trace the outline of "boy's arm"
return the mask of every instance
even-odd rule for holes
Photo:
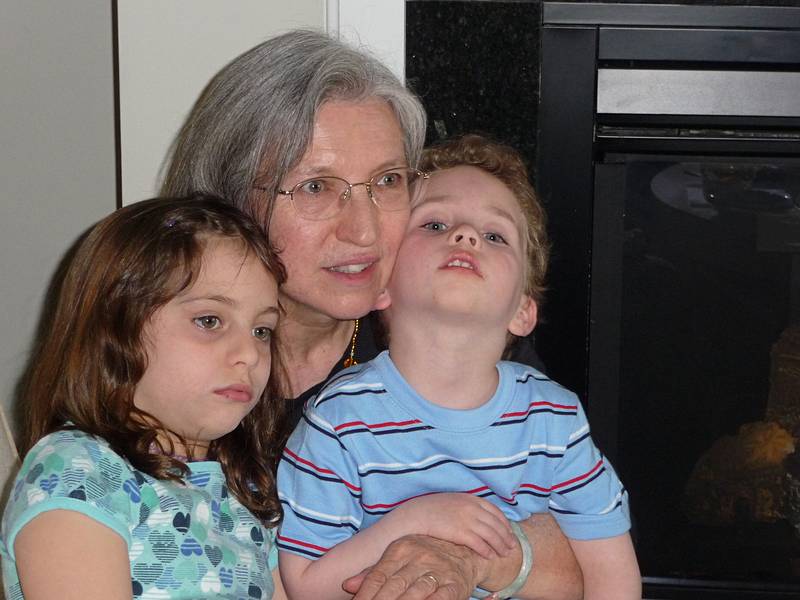
[[[390,542],[404,534],[399,527],[393,526],[392,521],[397,521],[386,516],[375,524],[347,540],[336,545],[315,561],[286,551],[279,551],[279,567],[280,575],[289,598],[313,598],[317,600],[333,600],[339,598],[345,599],[351,596],[341,588],[343,581],[371,564],[376,556],[380,556]]]
[[[477,585],[490,590],[503,589],[515,579],[522,563],[519,545],[509,556],[486,559],[465,547],[425,536],[406,536],[391,544],[375,565],[365,572],[346,581],[345,588],[352,593],[357,593],[354,600],[371,600],[379,594],[382,600],[394,600],[402,598],[427,598],[437,590],[425,575],[432,574],[438,582],[437,598],[467,598]],[[580,600],[582,596],[582,574],[569,543],[552,517],[547,514],[537,514],[520,523],[529,539],[534,551],[533,567],[522,589],[514,596],[523,600]]]
[[[638,600],[642,598],[641,578],[630,535],[626,533],[615,537],[585,541],[569,540],[583,573],[585,600]]]
[[[273,583],[274,588],[273,593],[271,600],[288,600],[288,597],[284,588],[278,567],[275,567],[271,572]]]
[[[350,595],[342,590],[342,581],[370,566],[392,541],[409,534],[425,534],[469,546],[486,557],[511,554],[518,544],[502,512],[486,500],[466,494],[445,493],[427,495],[409,500],[371,526],[333,547],[315,561],[296,554],[280,552],[280,571],[289,596],[293,598],[346,598]]]

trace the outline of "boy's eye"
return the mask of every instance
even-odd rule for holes
[[[484,238],[489,241],[494,243],[507,244],[505,238],[500,234],[493,232],[488,233],[484,234]]]
[[[252,332],[254,337],[259,340],[266,342],[271,339],[272,331],[269,327],[262,326],[260,327],[255,327]]]
[[[433,231],[444,231],[448,227],[444,223],[435,221],[424,223],[421,228]]]
[[[205,315],[200,317],[193,319],[193,321],[199,328],[208,330],[212,330],[217,329],[221,326],[221,322],[218,316],[211,315]]]

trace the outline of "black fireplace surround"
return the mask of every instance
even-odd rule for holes
[[[543,2],[537,186],[549,212],[554,249],[545,323],[537,331],[537,346],[552,376],[584,399],[597,443],[609,455],[630,490],[634,529],[647,598],[800,598],[800,520],[786,519],[788,496],[778,488],[791,475],[781,460],[792,437],[799,446],[800,377],[779,360],[800,358],[800,344],[791,345],[800,329],[800,8]],[[775,444],[777,463],[765,466],[761,456]],[[739,455],[749,442],[757,456]],[[709,481],[707,473],[724,473],[721,481]]]

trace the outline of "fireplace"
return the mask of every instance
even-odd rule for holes
[[[537,331],[539,349],[554,378],[580,393],[585,402],[596,441],[617,467],[630,492],[636,543],[648,598],[800,598],[800,8],[574,3],[543,3],[541,99],[539,112],[538,189],[550,213],[554,255],[544,324]]]

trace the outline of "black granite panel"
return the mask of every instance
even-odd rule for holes
[[[541,0],[530,2],[483,2],[409,1],[406,5],[406,74],[409,84],[422,98],[429,116],[428,142],[463,133],[479,131],[511,144],[521,151],[533,166],[537,127],[539,26],[541,21]]]
[[[528,160],[532,170],[536,162],[537,111],[539,90],[539,55],[542,0],[407,0],[406,5],[406,75],[411,87],[421,95],[429,116],[428,142],[463,133],[477,131],[489,134],[518,148]],[[800,6],[800,0],[651,0],[650,4],[732,5],[749,6]],[[620,0],[616,3],[640,4],[642,0]],[[563,0],[584,4],[586,0]]]

